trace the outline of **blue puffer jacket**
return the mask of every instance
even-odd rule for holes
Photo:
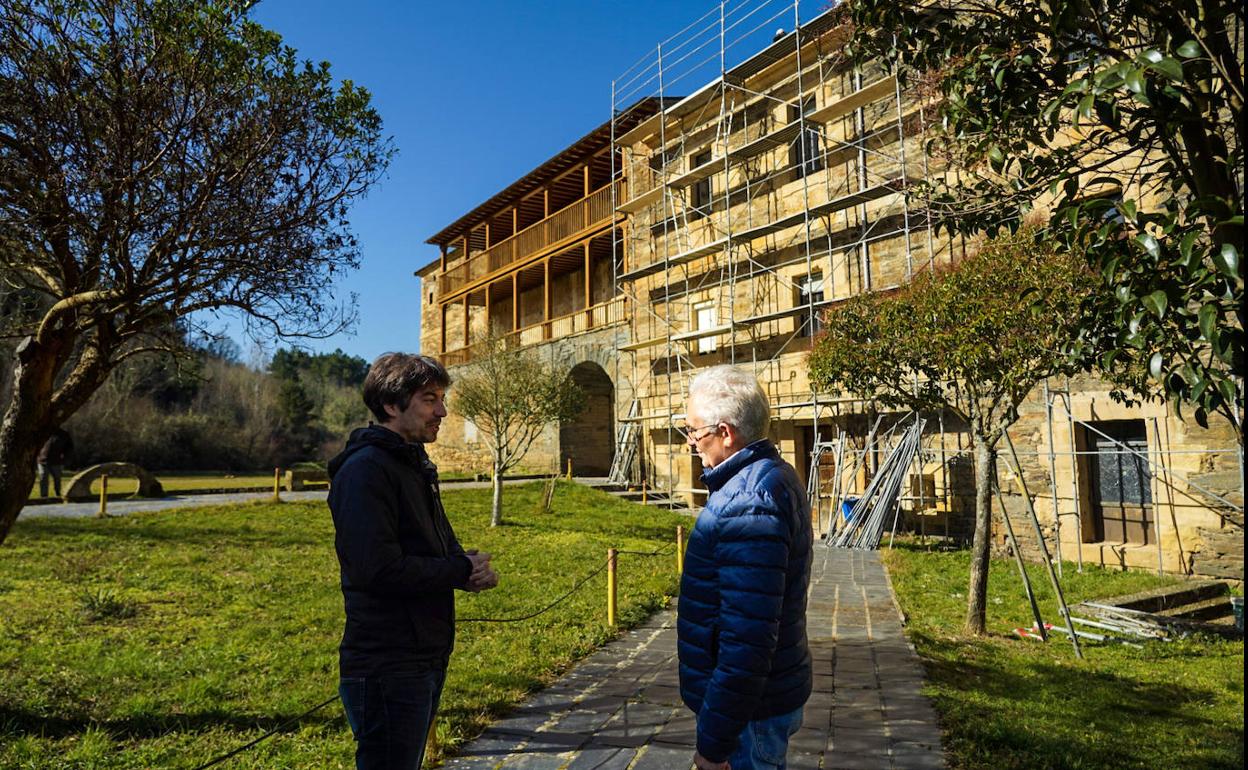
[[[678,657],[682,700],[697,714],[697,751],[710,761],[727,761],[748,721],[786,714],[804,705],[812,689],[812,665],[807,641],[805,612],[812,557],[812,537],[808,501],[793,467],[783,461],[769,440],[753,442],[701,476],[711,494],[692,531],[687,548],[678,609]]]

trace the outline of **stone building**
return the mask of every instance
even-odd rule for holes
[[[880,67],[856,67],[844,50],[846,32],[828,11],[798,26],[794,2],[721,3],[680,37],[667,40],[613,83],[613,120],[430,239],[443,255],[419,272],[425,283],[422,350],[440,352],[450,364],[466,361],[487,330],[504,331],[564,362],[598,399],[578,424],[553,431],[531,465],[562,468],[570,456],[578,473],[613,472],[619,481],[644,482],[696,506],[706,498],[697,461],[681,434],[688,381],[700,368],[733,362],[756,373],[774,404],[771,438],[809,484],[816,532],[827,531],[843,499],[862,490],[888,450],[887,432],[909,416],[879,412],[869,400],[813,394],[807,376],[806,357],[828,307],[862,292],[888,290],[965,253],[966,244],[939,237],[905,193],[912,183],[942,170],[924,153],[925,105]],[[1242,476],[1237,437],[1225,420],[1204,430],[1160,403],[1126,407],[1110,398],[1110,386],[1090,376],[1046,384],[1028,397],[1010,434],[1018,450],[1023,478],[1050,546],[1066,560],[1243,579]],[[974,504],[974,474],[969,435],[952,415],[931,414],[902,501],[903,527],[954,537],[968,536]],[[609,190],[614,210],[595,208],[579,231],[526,251],[525,232]],[[444,452],[472,465],[470,426],[450,424]],[[999,481],[1012,515],[1025,512],[1020,486],[1002,461]],[[1024,548],[1034,555],[1034,528],[1011,515]],[[768,19],[790,20],[790,30],[749,35]],[[671,84],[694,88],[688,97],[672,97]],[[580,197],[567,184],[582,167]]]
[[[439,248],[439,256],[416,272],[421,281],[421,350],[442,360],[452,372],[472,359],[489,339],[505,338],[510,345],[533,346],[568,369],[587,395],[586,409],[575,422],[552,428],[534,446],[521,466],[537,473],[566,468],[569,458],[577,474],[606,476],[613,460],[619,383],[616,351],[628,341],[624,299],[615,289],[612,256],[624,216],[614,210],[625,181],[611,155],[611,121],[597,128],[429,238],[427,242]],[[491,466],[477,429],[452,412],[433,451],[435,461],[451,469],[485,473]],[[658,100],[644,99],[632,107],[631,117],[614,125],[622,130],[656,112]]]

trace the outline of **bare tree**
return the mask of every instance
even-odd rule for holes
[[[347,220],[348,205],[380,178],[393,152],[367,91],[348,82],[334,83],[327,63],[300,62],[278,35],[248,20],[249,0],[0,0],[0,300],[1,338],[17,342],[7,406],[0,428],[0,544],[17,517],[34,477],[34,457],[45,438],[80,407],[123,359],[173,342],[162,333],[180,324],[184,329],[221,310],[240,312],[258,334],[326,337],[353,321],[353,302],[337,305],[329,292],[335,275],[358,264],[358,249]]]
[[[504,339],[495,339],[485,344],[485,353],[469,364],[458,375],[452,390],[451,409],[477,425],[492,453],[492,504],[491,527],[502,524],[502,476],[521,461],[547,425],[573,418],[584,408],[584,392],[570,379],[569,370],[542,362],[534,351],[511,346]]]

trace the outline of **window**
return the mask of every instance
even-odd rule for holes
[[[789,161],[795,172],[795,178],[801,178],[823,169],[822,144],[821,130],[817,124],[807,123],[790,145]],[[812,95],[803,100],[800,109],[795,105],[789,105],[789,122],[793,123],[815,112],[815,97]]]
[[[712,301],[696,303],[693,307],[695,330],[711,329],[718,325],[717,308]],[[705,336],[697,339],[697,352],[701,354],[712,353],[717,349],[717,342],[714,336]]]
[[[824,300],[823,278],[821,273],[814,273],[807,277],[800,278],[798,289],[798,297],[797,306],[804,309],[798,316],[801,320],[797,336],[806,337],[814,336],[824,328],[819,309],[816,308],[813,319],[810,312],[810,305],[817,305]]]
[[[1082,427],[1086,449],[1086,490],[1090,502],[1092,533],[1085,533],[1097,541],[1130,544],[1149,544],[1154,540],[1151,488],[1151,474],[1147,457],[1148,449],[1147,433],[1144,420],[1113,420],[1084,423]]]
[[[479,433],[478,428],[473,421],[465,419],[464,422],[464,442],[467,444],[479,443]]]
[[[693,210],[690,212],[691,216],[702,217],[709,215],[710,211],[712,195],[712,182],[709,176],[694,183],[691,192],[691,202]],[[712,156],[712,152],[708,149],[692,157],[690,162],[691,170],[710,162]]]

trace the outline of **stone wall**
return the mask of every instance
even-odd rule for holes
[[[1229,509],[1203,492],[1201,487],[1228,500],[1242,512],[1243,500],[1234,429],[1226,420],[1211,419],[1209,428],[1202,428],[1161,403],[1125,404],[1112,398],[1110,384],[1084,374],[1065,382],[1052,381],[1054,405],[1052,417],[1047,413],[1043,387],[1037,387],[1020,407],[1018,420],[1009,430],[1018,452],[1022,475],[1051,553],[1067,560],[1118,568],[1133,568],[1243,580],[1242,513],[1223,515]],[[1088,443],[1094,432],[1083,423],[1112,424],[1129,419],[1144,427],[1150,476],[1151,517],[1144,542],[1115,538],[1097,539]],[[1004,443],[999,447],[998,476],[1024,558],[1040,558],[1035,533]],[[1006,537],[998,511],[994,517],[994,545],[1004,548]]]
[[[632,392],[631,385],[618,374],[619,347],[627,343],[627,328],[624,324],[570,336],[533,346],[538,355],[570,371],[575,366],[588,362],[600,366],[613,385],[614,398],[609,402],[599,399],[591,401],[591,412],[580,420],[581,425],[588,425],[588,419],[597,420],[595,430],[583,440],[598,442],[597,449],[602,450],[601,441],[614,446],[615,427],[627,408]],[[451,413],[445,420],[437,442],[428,447],[430,455],[441,471],[474,473],[488,472],[492,465],[490,453],[483,436],[454,411],[454,385],[449,394]],[[516,472],[544,473],[565,470],[567,453],[561,449],[560,426],[552,425],[545,429],[526,455]],[[601,457],[609,457],[608,452],[598,451],[591,470],[599,470]],[[449,369],[453,378],[465,369],[463,365]],[[614,410],[614,415],[602,413],[607,408]]]

